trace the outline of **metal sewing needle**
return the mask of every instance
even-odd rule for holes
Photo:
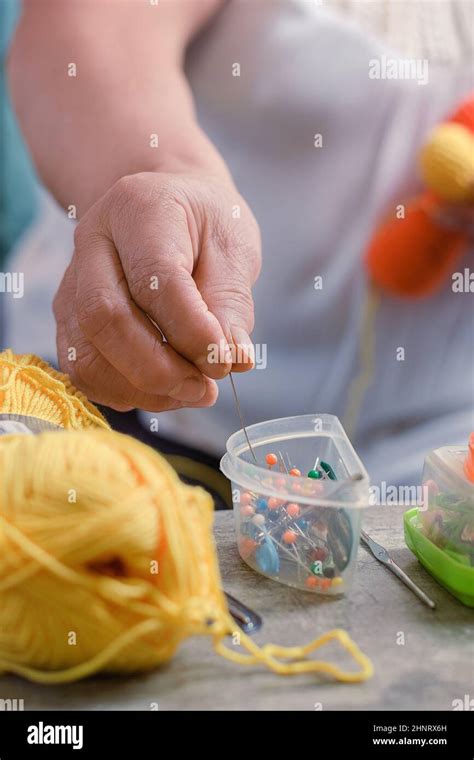
[[[255,454],[250,442],[245,425],[240,405],[237,394],[236,389],[231,371],[229,375],[235,400],[237,410],[240,420],[241,425],[251,453],[256,464],[258,465],[258,461]]]
[[[412,581],[410,577],[399,567],[391,557],[386,549],[375,541],[363,530],[361,530],[361,538],[364,543],[369,549],[375,558],[389,569],[425,604],[432,609],[436,608],[435,602]]]

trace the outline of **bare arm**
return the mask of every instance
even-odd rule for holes
[[[134,406],[159,411],[190,405],[209,406],[217,398],[216,380],[230,371],[250,369],[249,350],[253,318],[252,286],[260,268],[259,230],[249,208],[238,193],[223,160],[196,123],[191,95],[181,67],[187,43],[219,6],[219,0],[160,0],[158,6],[141,0],[27,0],[10,56],[9,71],[15,106],[34,159],[43,181],[63,206],[76,205],[80,220],[75,233],[75,251],[54,300],[59,363],[78,386],[94,400],[122,409]],[[242,347],[236,358],[228,353],[226,346]],[[76,66],[76,76],[67,76],[71,63]],[[157,324],[168,341],[163,344]],[[214,346],[223,346],[216,359]]]
[[[189,171],[192,166],[224,178],[228,173],[223,161],[196,123],[190,91],[182,71],[182,61],[187,44],[221,4],[223,0],[160,0],[157,5],[138,0],[25,0],[23,13],[9,57],[9,72],[13,101],[28,144],[43,181],[62,205],[76,204],[79,217],[120,177],[143,171]],[[150,147],[150,136],[157,134],[159,147]],[[76,76],[68,76],[69,64],[76,64]]]

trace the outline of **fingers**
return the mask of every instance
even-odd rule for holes
[[[133,299],[153,319],[163,332],[167,340],[179,354],[208,376],[217,379],[226,375],[231,368],[231,361],[224,356],[218,364],[208,363],[208,345],[224,343],[225,337],[221,326],[215,315],[210,312],[197,287],[192,275],[182,267],[159,265],[159,290],[153,294],[147,288],[146,283],[149,277],[145,262],[138,271],[127,262],[126,265],[128,282]],[[158,265],[153,263],[154,271],[158,272]]]
[[[193,278],[194,262],[203,254],[200,247],[201,231],[196,228],[200,212],[191,203],[173,195],[172,189],[177,183],[171,180],[171,187],[160,191],[158,196],[150,192],[148,175],[140,175],[120,181],[116,193],[121,192],[121,198],[110,200],[108,220],[110,235],[114,241],[133,302],[156,323],[176,352],[212,378],[221,378],[230,371],[231,361],[225,360],[217,364],[207,362],[209,344],[221,344],[225,339],[221,325],[203,299]],[[198,197],[195,205],[202,206],[202,198]],[[135,224],[138,215],[140,219],[140,225]]]
[[[235,220],[223,210],[216,218],[205,240],[206,255],[200,257],[194,276],[197,286],[210,310],[219,322],[225,335],[226,343],[230,345],[232,360],[232,372],[242,372],[251,369],[255,364],[253,344],[250,335],[254,326],[254,310],[251,288],[259,274],[261,262],[261,245],[258,227],[249,209],[244,205],[239,219]]]
[[[209,406],[216,402],[217,394],[216,384],[208,378],[203,378],[204,392],[199,401],[185,402],[152,391],[142,390],[133,383],[110,363],[82,332],[78,321],[75,296],[77,283],[77,258],[75,257],[65,274],[54,303],[54,308],[57,324],[57,335],[58,355],[61,368],[69,374],[73,383],[93,400],[121,411],[136,407],[152,411],[162,411],[180,408],[184,406]],[[131,356],[126,344],[121,347],[125,356]]]
[[[68,373],[73,383],[78,387],[93,401],[121,411],[126,411],[136,407],[152,412],[168,411],[185,407],[204,407],[213,405],[217,397],[217,385],[211,380],[205,379],[205,393],[199,402],[181,402],[166,396],[143,392],[134,386],[110,364],[98,350],[82,335],[78,326],[69,321],[67,331],[63,322],[58,323],[57,341],[58,353],[62,370]],[[74,353],[70,351],[74,346]]]
[[[168,396],[179,401],[192,403],[200,401],[208,391],[208,384],[200,371],[176,352],[169,343],[164,343],[159,331],[131,299],[126,281],[113,243],[102,235],[88,235],[87,231],[77,238],[76,275],[76,285],[75,298],[78,324],[82,333],[111,366],[133,387],[149,398]]]

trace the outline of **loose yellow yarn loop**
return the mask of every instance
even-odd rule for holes
[[[259,647],[246,635],[243,644],[250,654],[234,652],[225,647],[221,637],[216,640],[214,644],[215,651],[222,656],[236,663],[246,665],[265,664],[270,670],[281,675],[292,675],[312,672],[330,675],[337,680],[346,683],[356,683],[369,679],[373,674],[373,667],[371,661],[361,651],[344,630],[335,628],[306,645],[293,647],[286,647],[270,644]],[[344,671],[332,663],[306,659],[308,654],[333,640],[338,641],[343,649],[349,654],[360,667],[360,671],[352,672]],[[294,659],[294,662],[283,662],[279,660]]]
[[[262,664],[278,674],[318,672],[349,683],[366,680],[372,673],[372,664],[343,630],[333,630],[303,647],[283,647],[270,644],[261,647],[240,631],[240,644],[248,653],[228,649],[222,639],[235,631],[235,624],[228,612],[221,584],[212,532],[213,506],[211,497],[201,488],[184,485],[163,457],[133,438],[111,431],[101,414],[66,378],[33,355],[17,356],[8,351],[0,354],[0,413],[31,415],[61,426],[65,430],[34,435],[1,435],[0,440],[0,672],[13,673],[39,683],[56,684],[78,680],[98,672],[127,673],[149,670],[170,659],[181,642],[191,635],[212,636],[215,651],[232,662],[248,665]],[[312,651],[335,639],[353,658],[360,670],[347,672],[330,663],[306,659]]]

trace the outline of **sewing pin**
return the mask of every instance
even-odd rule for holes
[[[269,453],[265,456],[265,460],[270,470],[278,463],[278,457],[273,453]]]
[[[315,550],[319,548],[309,537],[308,535],[303,532],[301,528],[296,521],[292,520],[291,525],[292,530],[296,530],[309,545],[311,548]]]
[[[314,464],[311,470],[308,471],[307,476],[308,478],[318,480],[324,478],[324,474],[322,470],[318,467],[319,461],[319,455],[316,459]]]
[[[273,536],[271,539],[280,549],[282,551],[294,561],[295,557],[294,553],[288,549],[275,538]],[[310,574],[310,569],[302,562],[298,554],[296,558],[297,563],[303,567],[306,572]]]
[[[287,475],[289,472],[289,470],[285,463],[282,453],[279,450],[277,453],[280,460],[280,465],[281,463],[280,470],[282,472],[286,472]]]
[[[258,461],[251,445],[244,421],[243,416],[238,398],[234,381],[233,377],[230,371],[229,376],[232,387],[233,392],[237,410],[240,420],[243,431],[248,444],[249,449],[256,464],[258,465]]]
[[[291,544],[291,549],[293,550],[297,564],[297,577],[300,582],[301,579],[301,566],[305,567],[306,570],[306,568],[302,561],[299,553],[296,547],[296,543],[292,543],[294,544]]]

